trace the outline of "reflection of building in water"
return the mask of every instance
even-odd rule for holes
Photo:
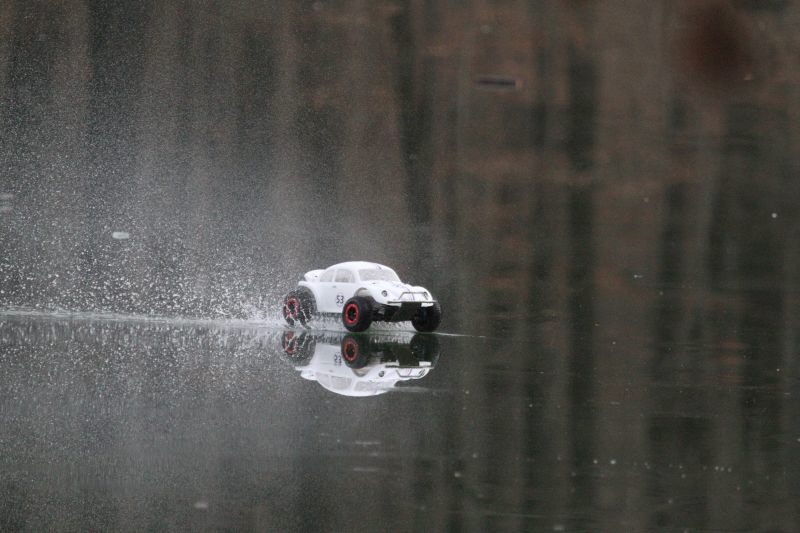
[[[388,392],[400,383],[425,377],[434,366],[440,354],[438,337],[431,335],[415,335],[361,334],[325,332],[312,332],[288,330],[281,335],[281,346],[284,356],[289,360],[304,379],[318,382],[323,388],[340,395],[358,397],[374,396]]]

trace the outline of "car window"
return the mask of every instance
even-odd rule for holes
[[[359,271],[359,275],[362,281],[400,281],[397,275],[393,271],[386,269],[363,269]]]
[[[355,283],[355,278],[352,272],[348,270],[340,269],[336,271],[335,281],[342,283]]]
[[[332,270],[328,270],[321,275],[320,280],[322,282],[332,282],[333,280],[334,271]]]

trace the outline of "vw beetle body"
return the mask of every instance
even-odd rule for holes
[[[341,316],[343,324],[349,331],[362,331],[368,328],[372,321],[386,321],[391,322],[410,321],[418,331],[434,331],[441,321],[441,306],[426,288],[403,283],[393,269],[376,263],[361,261],[351,261],[337,264],[323,270],[313,270],[306,273],[296,289],[284,297],[283,316],[291,326],[298,322],[304,324],[317,315]]]
[[[362,397],[379,395],[394,389],[400,383],[423,378],[433,369],[439,357],[440,351],[437,335],[403,333],[398,335],[319,332],[285,330],[281,339],[281,347],[283,355],[305,379],[318,382],[323,388],[340,395]]]

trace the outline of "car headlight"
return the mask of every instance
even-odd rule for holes
[[[388,292],[386,290],[382,290],[381,294],[382,294],[383,297],[388,297]]]
[[[430,299],[430,295],[426,290],[425,292],[424,290],[423,295],[426,300],[429,299]]]

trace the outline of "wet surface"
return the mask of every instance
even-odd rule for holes
[[[4,530],[48,530],[241,529],[347,531],[446,529],[485,530],[792,530],[796,521],[800,452],[796,367],[749,369],[756,363],[743,355],[747,347],[736,343],[663,345],[658,350],[677,355],[670,360],[644,359],[616,371],[606,362],[582,369],[560,357],[549,333],[558,321],[531,329],[543,335],[540,340],[418,334],[402,330],[353,335],[341,330],[309,331],[240,323],[177,323],[107,318],[4,315],[0,328],[3,385],[0,410],[3,486],[0,519]],[[640,354],[653,350],[650,339],[638,339]],[[346,354],[355,338],[359,357]],[[678,352],[695,354],[681,362]]]
[[[0,12],[0,530],[549,531],[798,531],[800,491],[800,192],[799,3],[795,1],[513,2],[126,2],[5,0]],[[279,319],[282,299],[306,272],[350,260],[378,261],[395,269],[404,282],[429,288],[444,309],[441,326],[434,336],[374,324],[366,335],[347,336],[336,320],[290,331]]]

